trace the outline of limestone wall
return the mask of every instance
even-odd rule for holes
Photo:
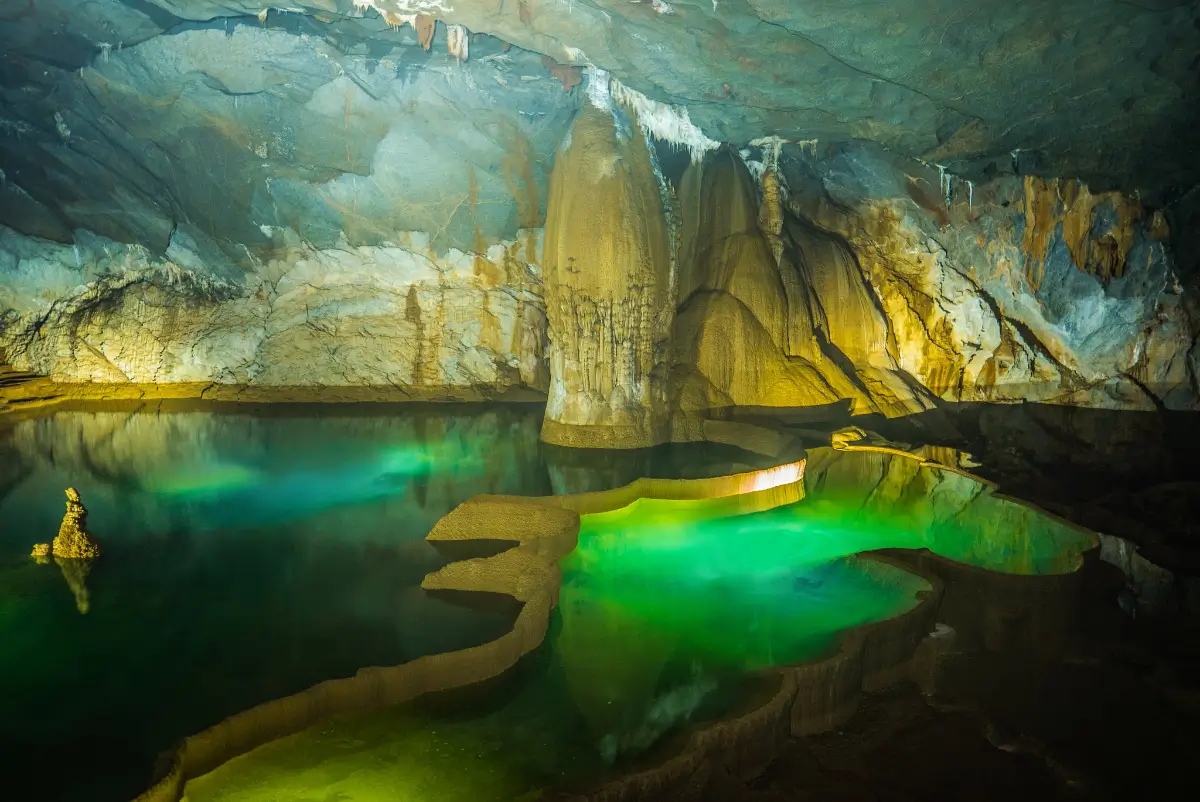
[[[423,234],[404,235],[398,245],[290,250],[240,281],[217,279],[117,243],[98,243],[76,267],[78,249],[46,243],[17,254],[16,235],[0,231],[0,248],[11,247],[12,267],[0,266],[0,304],[11,308],[0,324],[0,346],[14,366],[61,382],[217,385],[266,388],[301,387],[408,388],[413,394],[446,389],[545,387],[545,315],[537,257],[539,231],[476,253],[451,250],[438,257]],[[46,283],[61,274],[61,286]]]

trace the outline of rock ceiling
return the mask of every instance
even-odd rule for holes
[[[569,66],[601,67],[646,97],[681,107],[709,138],[741,145],[769,134],[793,141],[868,139],[973,180],[1004,172],[1080,177],[1098,188],[1118,187],[1151,203],[1167,203],[1194,188],[1200,165],[1194,134],[1200,115],[1200,3],[1136,0],[493,0],[294,0],[283,9],[240,0],[6,0],[0,9],[0,168],[4,170],[1,221],[27,233],[68,241],[73,228],[86,228],[161,251],[180,223],[254,247],[264,225],[294,225],[317,243],[358,218],[363,240],[381,219],[393,228],[428,231],[458,245],[538,222],[554,150],[580,103]],[[444,208],[446,182],[478,194],[483,219],[466,227]],[[447,53],[446,40],[459,33],[438,25],[430,52],[420,46],[431,16],[472,33],[466,63]],[[477,164],[474,176],[445,167],[455,160]],[[328,202],[317,204],[306,188],[321,182]],[[362,204],[333,220],[325,207]],[[525,191],[528,209],[499,202]],[[407,113],[403,135],[388,132],[393,120]],[[420,12],[424,34],[401,22]],[[399,193],[411,200],[403,210],[390,201]]]

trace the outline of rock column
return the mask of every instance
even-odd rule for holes
[[[551,182],[543,259],[549,334],[550,390],[541,439],[551,443],[575,447],[636,448],[660,444],[669,438],[668,387],[670,336],[674,312],[669,241],[659,186],[645,140],[634,123],[627,136],[618,131],[612,112],[589,105],[577,117],[566,150],[558,155]]]

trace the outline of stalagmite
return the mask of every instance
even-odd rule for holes
[[[75,559],[93,559],[99,556],[101,552],[99,545],[86,530],[87,510],[83,505],[77,491],[73,488],[67,488],[66,493],[67,497],[66,512],[58,534],[52,544],[53,555],[58,558]]]
[[[542,437],[548,442],[571,446],[629,448],[651,446],[669,439],[667,375],[670,331],[674,311],[668,238],[659,186],[646,142],[635,124],[625,136],[619,131],[613,111],[594,104],[585,107],[575,122],[566,151],[558,155],[551,181],[544,248],[545,294],[549,324],[551,382]]]
[[[31,556],[40,564],[49,564],[51,556],[59,567],[75,599],[77,609],[83,615],[90,610],[90,596],[85,582],[91,571],[93,562],[101,553],[100,546],[86,530],[87,511],[82,503],[78,492],[72,487],[65,491],[67,496],[66,512],[57,535],[51,544],[42,543],[34,546]]]

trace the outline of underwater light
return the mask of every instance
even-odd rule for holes
[[[796,482],[803,478],[805,464],[803,460],[748,474],[745,478],[746,485],[738,491],[744,493],[771,489]]]

